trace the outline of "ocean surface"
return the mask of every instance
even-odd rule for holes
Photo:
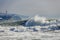
[[[60,20],[56,21],[55,18],[53,21],[51,18],[51,21],[49,21],[44,17],[35,16],[31,18],[25,23],[25,26],[20,25],[18,26],[8,26],[0,25],[0,40],[60,40]]]

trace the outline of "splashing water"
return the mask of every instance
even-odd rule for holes
[[[26,26],[33,26],[40,25],[48,23],[49,22],[45,20],[48,20],[44,17],[41,17],[37,15],[31,18],[26,22]]]

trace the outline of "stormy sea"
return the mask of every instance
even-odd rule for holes
[[[49,19],[45,17],[41,17],[37,15],[27,19],[25,18],[27,20],[24,20],[24,19],[22,21],[19,21],[20,20],[19,17],[15,15],[13,16],[12,14],[12,18],[11,15],[10,16],[3,16],[3,17],[1,16],[1,18],[0,18],[0,40],[60,40],[60,19]],[[7,17],[4,19],[4,17]],[[18,21],[16,19],[18,19]],[[11,17],[11,18],[10,17]],[[13,19],[14,19],[14,20]]]

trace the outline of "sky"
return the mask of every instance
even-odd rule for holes
[[[38,15],[46,17],[55,18],[60,18],[60,0],[0,0],[0,12],[5,13],[5,12],[7,9],[8,13],[13,13],[21,15],[31,16]]]

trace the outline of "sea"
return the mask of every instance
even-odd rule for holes
[[[0,40],[60,40],[60,21],[56,22],[56,20],[51,21],[51,22],[46,20],[46,18],[44,17],[35,16],[33,17],[26,22],[25,26],[21,25],[17,26],[9,26],[11,25],[7,26],[3,26],[5,25],[0,26]]]

